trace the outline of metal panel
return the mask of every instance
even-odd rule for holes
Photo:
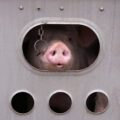
[[[119,86],[120,62],[119,50],[120,40],[119,42],[120,34],[119,35],[120,27],[120,1],[118,0],[67,0],[28,0],[30,1],[22,0],[0,0],[0,64],[0,83],[1,81],[0,88],[0,120],[36,120],[40,119],[45,120],[57,120],[55,119],[64,120],[79,120],[104,120],[108,119],[113,120],[119,120],[120,101]],[[30,23],[41,19],[45,22],[50,20],[54,21],[54,17],[57,22],[66,22],[68,17],[74,24],[74,19],[78,22],[85,21],[85,24],[89,24],[101,35],[100,40],[102,47],[102,54],[100,58],[100,62],[96,65],[94,65],[82,72],[58,73],[38,72],[27,67],[25,62],[23,62],[23,57],[21,53],[21,33],[24,27]],[[100,114],[92,114],[86,110],[86,99],[89,93],[95,90],[102,90],[108,95],[109,105],[107,109],[104,113]],[[48,104],[49,98],[51,94],[58,90],[65,91],[71,95],[72,99],[72,105],[71,109],[67,112],[63,114],[56,114],[50,110]],[[14,111],[11,106],[11,97],[18,91],[27,91],[34,97],[35,103],[33,110],[26,114],[19,114]]]

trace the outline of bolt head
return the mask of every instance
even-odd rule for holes
[[[99,9],[102,13],[104,11],[104,7],[101,6]]]
[[[62,10],[63,12],[64,8],[62,5],[59,9],[60,9],[61,12]]]
[[[23,10],[24,8],[21,4],[19,7],[19,10]]]

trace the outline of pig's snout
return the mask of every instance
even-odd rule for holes
[[[61,66],[68,63],[70,58],[70,54],[68,50],[61,48],[61,50],[58,48],[56,48],[54,49],[48,53],[48,54],[47,58],[50,63],[55,64],[59,67],[63,67]]]
[[[56,67],[62,67],[67,64],[68,64],[71,59],[72,56],[71,53],[70,49],[66,46],[68,45],[66,45],[62,42],[55,42],[57,43],[53,43],[47,50],[44,56],[45,61],[46,61],[50,64],[56,65]]]

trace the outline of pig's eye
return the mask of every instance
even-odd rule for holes
[[[71,43],[72,39],[70,36],[68,39]]]

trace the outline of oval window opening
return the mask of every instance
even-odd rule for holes
[[[51,109],[53,111],[57,113],[63,113],[69,110],[71,106],[72,102],[72,101],[69,95],[63,92],[58,92],[54,94],[53,94],[50,99],[49,102],[49,106]]]
[[[15,94],[12,99],[11,102],[12,107],[16,112],[21,113],[26,113],[32,110],[32,109],[34,105],[34,100],[32,96],[28,93],[24,92],[20,92],[16,94]]]
[[[87,99],[86,104],[88,110],[93,113],[101,113],[105,112],[107,107],[108,107],[108,97],[103,93],[99,92],[95,92],[91,94],[90,94]]]
[[[100,49],[100,45],[99,40],[97,36],[93,30],[86,26],[82,25],[67,25],[43,24],[44,25],[39,25],[32,28],[27,32],[23,40],[22,48],[23,52],[23,54],[26,60],[30,65],[39,70],[57,71],[76,70],[80,70],[88,67],[92,64],[93,64],[96,59],[98,56]]]

